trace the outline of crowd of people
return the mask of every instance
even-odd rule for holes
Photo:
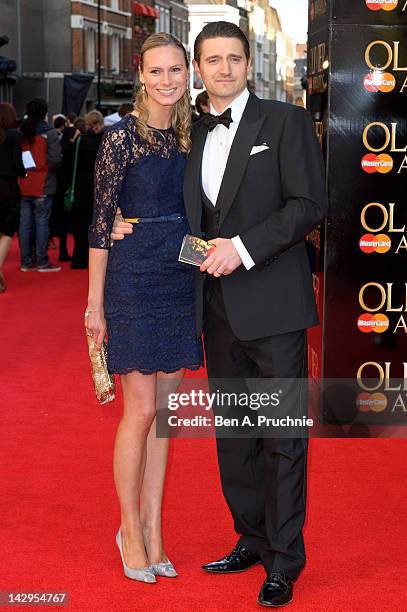
[[[27,104],[24,118],[19,120],[14,107],[8,103],[0,103],[0,293],[6,290],[3,267],[14,236],[18,234],[20,253],[20,271],[57,272],[61,270],[60,262],[71,262],[72,269],[85,269],[88,264],[88,230],[92,217],[94,184],[93,179],[96,157],[105,127],[114,123],[113,117],[108,120],[97,110],[92,110],[83,117],[77,117],[75,113],[54,115],[49,122],[47,101],[42,98],[33,98]],[[124,103],[119,107],[115,121],[119,120],[132,110],[132,104]],[[58,238],[59,250],[58,263],[50,261],[48,247],[57,248],[54,238]],[[70,232],[75,240],[72,254],[68,253],[67,238]]]

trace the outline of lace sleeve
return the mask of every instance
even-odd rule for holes
[[[95,169],[95,188],[94,199],[93,222],[89,229],[89,246],[93,248],[110,249],[110,235],[117,207],[119,203],[123,180],[125,176],[129,161],[130,151],[126,130],[113,128],[105,133],[97,157]]]

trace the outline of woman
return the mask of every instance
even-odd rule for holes
[[[141,88],[137,93],[134,110],[106,132],[96,165],[94,222],[90,229],[89,294],[85,322],[87,330],[101,347],[107,324],[108,340],[108,365],[110,372],[120,373],[125,411],[117,432],[114,456],[114,476],[121,509],[121,525],[116,540],[121,553],[125,573],[129,578],[154,583],[156,575],[174,577],[177,573],[166,555],[161,534],[161,506],[169,440],[156,438],[156,410],[165,406],[167,395],[177,389],[185,368],[196,369],[202,365],[202,345],[196,338],[195,321],[194,269],[177,261],[182,240],[188,229],[182,197],[182,185],[187,153],[190,147],[190,101],[187,89],[188,71],[186,53],[181,43],[170,34],[152,34],[143,44],[140,65]],[[110,250],[110,232],[118,205],[124,217],[137,223],[129,240],[117,241]]]
[[[3,266],[11,245],[13,236],[18,230],[20,211],[20,192],[18,184],[18,177],[25,177],[25,169],[22,160],[21,133],[15,129],[17,122],[17,117],[14,107],[7,103],[0,103],[0,293],[6,290],[3,272]]]
[[[75,143],[71,152],[74,157],[76,145],[78,147],[77,168],[74,189],[74,201],[72,211],[72,226],[74,241],[74,247],[72,256],[71,269],[86,269],[88,265],[88,255],[89,251],[88,232],[92,219],[94,191],[94,173],[97,154],[101,143],[104,127],[103,115],[98,110],[93,110],[85,116],[87,131],[85,135],[81,135],[79,143]]]

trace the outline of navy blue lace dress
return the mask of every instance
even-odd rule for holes
[[[137,121],[133,115],[127,115],[124,119],[108,130],[104,136],[96,164],[94,217],[89,232],[89,247],[109,249],[105,286],[104,304],[108,338],[108,367],[110,372],[124,374],[135,370],[147,374],[159,371],[172,372],[182,368],[197,369],[204,363],[201,340],[196,338],[195,315],[195,287],[193,267],[178,262],[178,255],[183,237],[189,230],[183,202],[182,188],[186,157],[179,149],[176,137],[172,128],[155,132],[153,145],[140,137],[137,128]],[[141,218],[141,222],[133,226],[133,233],[110,246],[110,234],[116,210],[119,205],[124,218]]]

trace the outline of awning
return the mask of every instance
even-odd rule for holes
[[[159,18],[159,14],[157,10],[150,6],[139,2],[134,2],[133,5],[133,12],[136,14],[146,17],[157,19]]]

